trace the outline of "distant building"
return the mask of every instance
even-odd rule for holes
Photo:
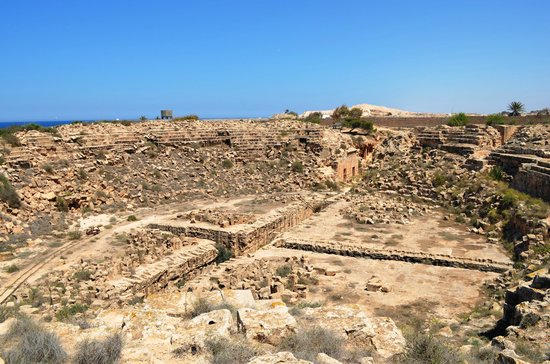
[[[173,119],[173,111],[171,110],[161,110],[161,119],[164,120],[169,120]]]

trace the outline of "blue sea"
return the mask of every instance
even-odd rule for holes
[[[53,121],[40,121],[20,122],[22,121],[14,122],[0,122],[0,128],[3,128],[11,126],[20,126],[30,124],[36,124],[40,125],[44,127],[49,127],[61,125],[68,124],[72,123],[75,120],[55,120]],[[88,120],[85,122],[87,122],[92,120]]]

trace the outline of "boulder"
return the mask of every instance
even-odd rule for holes
[[[338,334],[342,335],[346,340],[354,345],[362,347],[373,348],[380,357],[387,358],[404,350],[406,342],[401,332],[397,327],[391,318],[381,317],[369,318],[366,313],[355,307],[343,305],[339,306],[312,308],[306,308],[302,311],[302,315],[305,320],[313,325],[318,325],[331,330]]]
[[[286,306],[282,305],[278,305],[268,310],[258,310],[250,308],[242,308],[237,311],[237,322],[238,330],[244,334],[249,339],[273,345],[278,345],[287,336],[295,332],[297,324],[293,316],[290,315]]]

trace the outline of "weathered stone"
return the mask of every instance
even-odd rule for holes
[[[274,345],[278,345],[283,339],[295,331],[297,324],[295,319],[288,312],[288,308],[283,305],[278,305],[268,310],[257,310],[249,308],[242,308],[237,311],[237,320],[238,330],[243,333],[249,339]]]

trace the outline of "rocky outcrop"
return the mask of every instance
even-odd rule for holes
[[[274,301],[267,310],[260,310],[249,308],[242,308],[237,311],[237,323],[239,332],[243,333],[247,339],[269,344],[274,345],[280,344],[284,338],[295,332],[297,323],[293,316],[289,314],[288,309],[283,302]]]

